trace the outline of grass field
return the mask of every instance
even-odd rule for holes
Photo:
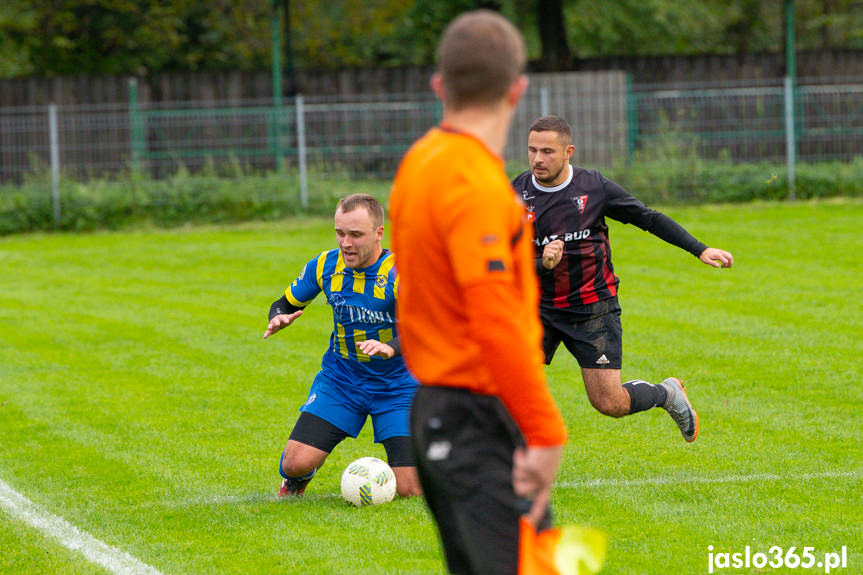
[[[444,572],[435,530],[421,500],[399,500],[381,507],[358,509],[346,505],[337,493],[341,469],[354,458],[384,453],[367,432],[338,446],[301,501],[276,501],[278,457],[317,368],[332,324],[327,305],[316,301],[296,325],[264,342],[267,309],[311,256],[334,245],[331,220],[290,221],[268,224],[121,233],[14,236],[0,239],[0,482],[56,516],[164,574],[212,573],[433,574]],[[734,252],[734,269],[713,271],[690,256],[633,227],[612,224],[612,250],[621,285],[625,342],[624,377],[658,381],[671,374],[683,378],[702,420],[699,440],[686,445],[664,411],[656,410],[618,421],[591,410],[572,359],[562,350],[546,373],[572,435],[553,500],[557,524],[580,523],[604,529],[611,537],[605,574],[659,575],[708,573],[708,552],[766,552],[772,547],[813,547],[816,558],[847,546],[847,566],[832,573],[863,573],[863,311],[861,304],[863,201],[816,202],[665,209],[704,242]],[[0,489],[0,574],[105,573],[103,569],[4,507]],[[823,569],[767,569],[720,569],[717,573],[823,573]]]

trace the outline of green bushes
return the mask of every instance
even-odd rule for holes
[[[718,161],[694,160],[690,162],[678,160],[674,162],[635,162],[603,173],[649,204],[686,203],[717,203],[788,199],[790,195],[786,166],[766,163],[750,164],[734,164]],[[830,162],[797,165],[796,170],[794,196],[798,199],[810,199],[842,196],[847,197],[863,197],[863,158],[856,158],[850,163]]]
[[[61,216],[58,222],[54,221],[50,179],[45,176],[32,177],[20,185],[0,187],[0,235],[41,230],[87,231],[97,229],[116,229],[138,225],[169,227],[191,224],[205,224],[277,219],[303,213],[330,213],[339,197],[355,191],[364,191],[383,198],[388,191],[389,183],[310,179],[307,211],[301,208],[300,194],[297,174],[271,172],[267,173],[245,174],[240,177],[222,177],[211,174],[193,174],[181,171],[175,175],[159,180],[149,178],[139,173],[131,173],[122,178],[108,179],[93,179],[83,183],[67,179],[60,180]]]
[[[342,174],[309,174],[308,209],[301,209],[298,176],[293,171],[241,173],[224,177],[210,169],[194,175],[183,169],[170,177],[157,179],[133,172],[111,179],[90,179],[84,183],[63,177],[60,184],[61,214],[59,222],[54,221],[50,178],[43,174],[31,177],[21,184],[0,186],[0,235],[24,232],[57,230],[82,231],[149,225],[161,227],[276,219],[306,213],[324,215],[330,214],[338,198],[353,192],[366,192],[385,200],[390,188],[390,181],[350,179]],[[715,203],[786,199],[790,195],[785,165],[774,164],[738,164],[683,155],[667,158],[640,158],[637,154],[631,163],[602,170],[604,174],[650,205],[677,203]],[[863,196],[863,157],[850,162],[799,164],[796,171],[795,197],[799,199]],[[511,176],[527,166],[510,165]]]

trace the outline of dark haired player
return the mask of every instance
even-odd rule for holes
[[[699,430],[698,418],[679,379],[670,376],[656,386],[640,379],[621,383],[622,349],[621,311],[617,297],[618,279],[613,270],[606,217],[625,223],[630,223],[692,254],[708,265],[725,268],[733,266],[733,258],[729,252],[707,247],[669,217],[647,206],[597,171],[571,166],[569,161],[573,151],[571,128],[564,119],[554,116],[539,118],[531,127],[528,138],[528,156],[531,168],[514,179],[513,186],[527,206],[535,231],[535,258],[541,286],[540,314],[544,330],[543,343],[546,364],[550,363],[561,342],[578,361],[589,400],[599,412],[614,417],[622,417],[660,406],[672,416],[687,443],[695,440]]]

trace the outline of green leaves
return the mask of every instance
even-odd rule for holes
[[[784,41],[782,0],[729,0],[725,2],[692,2],[688,0],[559,0],[551,3],[534,0],[279,0],[288,10],[290,21],[281,23],[298,68],[430,64],[440,32],[458,13],[479,8],[499,10],[519,26],[527,40],[529,56],[542,70],[565,66],[570,57],[583,58],[613,55],[643,55],[780,51]],[[5,0],[0,3],[0,78],[25,75],[144,74],[157,72],[226,69],[265,69],[270,65],[272,0],[65,0]],[[795,0],[797,48],[802,49],[863,49],[863,15],[858,0]],[[548,38],[553,30],[563,31],[564,37]]]

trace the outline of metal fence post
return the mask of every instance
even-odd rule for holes
[[[789,200],[795,200],[795,174],[796,152],[796,115],[795,106],[797,84],[796,79],[797,75],[795,49],[795,29],[794,0],[785,0],[784,5],[785,27],[786,74],[785,81],[785,115],[789,192]]]
[[[136,78],[129,78],[128,83],[129,107],[129,123],[130,145],[130,152],[132,168],[134,172],[139,172],[144,144],[143,129],[141,115],[138,105],[138,86]]]
[[[308,208],[307,162],[304,110],[303,95],[298,93],[295,97],[295,102],[297,130],[297,142],[301,206],[304,210]]]
[[[540,86],[540,116],[544,117],[550,115],[549,108],[549,101],[548,86]]]
[[[57,107],[53,102],[49,107],[49,130],[50,152],[52,192],[53,215],[55,227],[59,227],[61,218],[60,192],[59,189],[59,165],[60,161],[59,150]]]
[[[284,152],[282,144],[283,129],[282,120],[282,104],[283,92],[282,83],[280,10],[281,4],[278,0],[271,0],[271,36],[272,40],[271,53],[271,69],[273,94],[274,118],[272,129],[274,142],[275,168],[277,173],[281,173],[283,166],[283,156]]]
[[[787,170],[789,190],[789,200],[795,200],[795,176],[796,154],[795,113],[795,105],[794,82],[792,77],[788,76],[784,82],[784,106],[786,145]]]
[[[626,111],[628,128],[627,131],[627,165],[631,164],[634,158],[634,154],[636,146],[636,140],[638,136],[638,102],[633,89],[631,75],[627,73],[626,78]]]

